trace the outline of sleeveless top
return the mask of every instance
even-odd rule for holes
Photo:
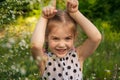
[[[61,58],[59,58],[55,55],[49,52],[48,52],[47,56],[48,54],[48,60],[46,65],[45,70],[42,77],[42,80],[82,80],[82,72],[80,66],[80,62],[79,64],[77,53],[73,50],[71,50],[65,57]]]

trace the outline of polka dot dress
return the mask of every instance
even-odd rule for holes
[[[45,69],[42,79],[45,80],[82,80],[82,74],[80,66],[76,52],[72,50],[73,51],[71,51],[63,58],[59,58],[57,57],[53,54],[49,52],[48,54],[49,58],[47,63]]]

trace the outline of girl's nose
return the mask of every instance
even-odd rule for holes
[[[59,47],[61,48],[65,47],[65,43],[62,41],[59,42]]]

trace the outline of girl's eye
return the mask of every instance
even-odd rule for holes
[[[53,40],[59,40],[59,38],[55,37],[54,36]]]
[[[73,38],[69,37],[66,37],[65,40],[71,40]]]

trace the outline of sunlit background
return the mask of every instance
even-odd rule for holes
[[[30,50],[30,39],[34,28],[38,20],[41,15],[41,11],[43,7],[49,4],[50,4],[50,0],[0,0],[0,80],[40,80],[40,76],[36,65],[36,61],[32,58]],[[83,74],[84,80],[120,80],[120,0],[79,0],[79,10],[88,18],[95,24],[102,34],[103,39],[100,45],[93,55],[91,56],[85,61],[84,66]],[[86,37],[86,35],[80,30],[78,30],[80,34],[80,36],[78,36],[78,40],[75,45],[77,45],[82,43]],[[57,0],[57,9],[61,9],[65,10],[65,0]]]

